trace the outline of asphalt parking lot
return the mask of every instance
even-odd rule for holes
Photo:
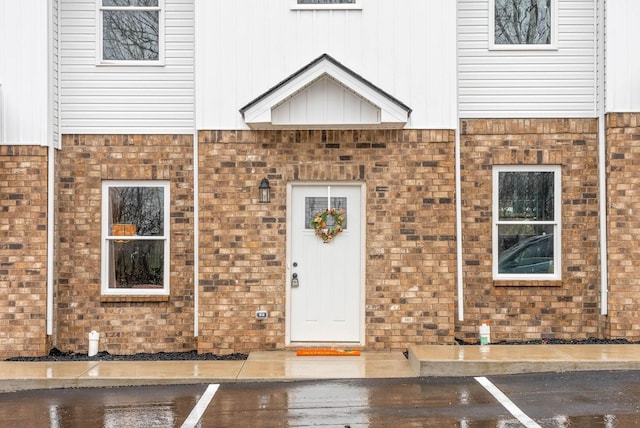
[[[271,427],[458,427],[625,427],[640,426],[640,372],[634,371],[550,373],[481,377],[439,378],[370,379],[331,381],[269,382],[240,382],[227,384],[67,389],[26,391],[0,394],[0,418],[3,426],[44,427]]]

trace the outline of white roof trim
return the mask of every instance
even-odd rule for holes
[[[272,113],[273,109],[297,93],[301,92],[318,80],[328,76],[332,78],[362,98],[380,109],[380,119],[378,123],[342,123],[330,124],[324,123],[312,124],[305,124],[303,128],[312,128],[316,127],[327,128],[335,127],[344,128],[403,128],[408,120],[411,112],[410,108],[343,65],[328,55],[324,54],[252,101],[240,110],[247,125],[253,129],[288,128],[301,128],[301,124],[272,124]]]

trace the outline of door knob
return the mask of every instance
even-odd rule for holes
[[[299,286],[299,282],[298,275],[297,273],[293,273],[291,281],[291,287],[294,288],[300,287]]]

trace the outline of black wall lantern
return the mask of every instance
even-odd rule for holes
[[[262,203],[270,203],[270,187],[269,182],[267,178],[263,178],[260,183],[259,188],[259,202]]]

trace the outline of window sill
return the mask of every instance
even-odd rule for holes
[[[133,60],[113,61],[99,61],[95,65],[98,67],[133,67],[137,66],[144,67],[164,67],[165,65],[164,61]]]
[[[303,4],[298,3],[298,0],[291,0],[291,10],[362,10],[361,0],[356,0],[351,3],[301,3]]]
[[[563,284],[561,280],[493,280],[494,287],[561,287]]]
[[[328,5],[318,4],[300,5],[292,6],[290,10],[362,10],[362,7],[358,5],[346,5],[332,4]]]
[[[137,302],[169,302],[169,295],[111,295],[107,296],[103,295],[100,299],[101,303],[108,303]]]
[[[489,51],[559,51],[558,47],[554,44],[510,44],[497,45],[493,44],[489,46]]]

